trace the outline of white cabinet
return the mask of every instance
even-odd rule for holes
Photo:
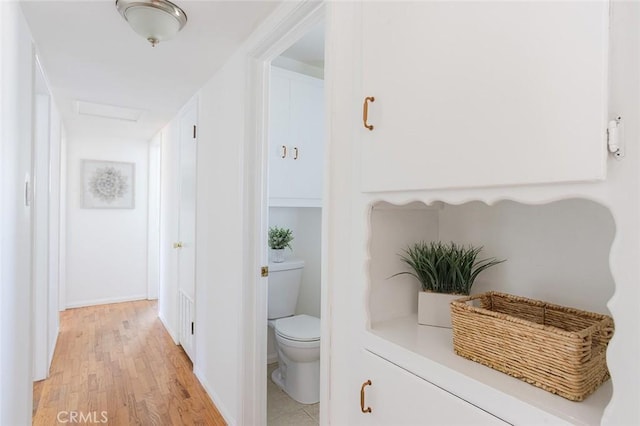
[[[370,131],[360,125],[362,158],[361,187],[364,191],[409,190],[597,180],[606,178],[606,159],[608,2],[484,2],[365,2],[362,8],[362,99],[369,96],[376,98],[368,106],[368,123],[375,127]]]
[[[363,354],[363,384],[367,382],[362,389],[364,411],[359,418],[358,424],[387,426],[392,425],[422,425],[426,424],[441,425],[447,424],[462,425],[506,425],[507,423],[417,376],[366,350]],[[366,412],[369,407],[372,412]]]
[[[414,422],[409,410],[426,402],[416,402],[417,387],[395,384],[416,376],[512,424],[639,424],[637,383],[640,371],[628,354],[638,350],[637,270],[628,253],[638,254],[638,156],[627,155],[621,162],[605,156],[606,105],[609,100],[612,116],[632,117],[624,129],[638,137],[638,73],[634,71],[638,62],[638,8],[626,2],[533,2],[329,2],[327,45],[332,47],[327,71],[331,117],[330,177],[325,245],[330,321],[329,386],[325,400],[331,424],[396,424],[396,418]],[[409,211],[416,200],[431,208],[477,201],[489,207],[508,199],[535,206],[568,199],[592,200],[611,211],[603,216],[615,219],[616,241],[600,244],[613,283],[607,296],[597,300],[607,306],[616,322],[616,337],[606,353],[612,378],[584,402],[572,402],[454,354],[449,330],[418,326],[415,313],[415,306],[414,287],[388,279],[401,265],[390,271],[380,269],[397,260],[398,240],[414,232],[416,240],[426,238],[423,223],[407,224],[407,230],[388,227],[374,235],[377,220],[389,222],[388,214],[375,218],[370,211],[383,202]],[[540,242],[535,233],[550,233],[549,227],[529,227],[523,214],[498,218],[496,238],[509,234],[506,221],[514,220],[532,234],[531,242]],[[546,262],[525,259],[521,269],[511,251],[498,252],[523,276],[522,270],[531,266],[558,275]],[[361,366],[369,363],[365,350],[386,359],[370,377]],[[373,383],[365,390],[365,403],[373,409],[371,414],[361,413],[357,400],[361,384],[369,378]],[[450,217],[438,214],[434,221],[444,218],[453,231],[473,230],[486,224],[481,220],[468,222],[468,228],[456,228]],[[375,126],[371,132],[363,127],[362,105],[365,96],[376,97],[369,105],[368,124]],[[552,212],[551,220],[583,218],[583,210],[572,213]],[[561,246],[547,244],[536,250],[564,256]],[[377,239],[390,252],[383,260],[375,254]],[[443,414],[441,418],[416,423],[456,424]],[[387,379],[394,390],[381,397],[378,391]],[[541,299],[554,301],[561,293],[551,288]],[[468,242],[484,244],[484,237],[476,240],[471,232]],[[547,281],[567,288],[556,276]],[[594,182],[605,177],[605,161],[610,169],[605,181]],[[599,297],[588,291],[584,299]],[[447,238],[438,227],[437,238]],[[607,23],[611,6],[611,28]],[[535,284],[525,284],[536,292]]]
[[[282,69],[272,67],[270,96],[269,143],[269,197],[271,206],[298,207],[322,206],[322,175],[324,159],[324,97],[322,80]]]

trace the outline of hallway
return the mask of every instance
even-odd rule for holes
[[[192,365],[180,346],[175,345],[157,316],[157,302],[147,300],[72,309],[61,312],[60,333],[52,364],[50,378],[34,384],[34,425],[47,425],[71,423],[74,415],[81,424],[102,423],[121,426],[137,424],[150,425],[225,425],[224,420],[192,372]]]

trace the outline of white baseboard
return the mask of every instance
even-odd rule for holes
[[[166,319],[160,312],[158,316],[163,325],[175,344],[178,345],[179,343],[178,334],[174,332],[174,331],[167,320]]]
[[[236,424],[235,418],[231,415],[222,402],[217,394],[207,382],[204,378],[199,369],[194,365],[193,372],[196,377],[200,382],[207,393],[222,416],[227,424],[231,426],[237,425]]]
[[[142,295],[136,295],[121,297],[111,298],[97,299],[86,301],[82,301],[70,303],[69,302],[66,306],[67,309],[71,308],[75,308],[93,306],[105,304],[128,302],[133,301],[146,300],[147,298],[146,294]]]
[[[51,366],[53,358],[55,352],[55,348],[56,348],[59,335],[59,322],[56,328],[55,338],[52,343],[49,349],[49,355],[48,364],[47,377],[49,377],[49,373]]]

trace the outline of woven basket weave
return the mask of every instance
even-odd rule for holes
[[[454,349],[456,354],[485,365],[573,401],[581,401],[609,378],[606,362],[606,348],[614,330],[612,317],[496,292],[490,292],[451,301]]]

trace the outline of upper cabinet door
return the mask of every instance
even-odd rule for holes
[[[281,73],[276,71],[271,74],[270,100],[269,107],[269,194],[270,198],[281,198],[289,196],[289,187],[288,183],[291,172],[291,162],[289,161],[291,146],[290,91],[290,81],[286,76]]]
[[[376,100],[369,104],[368,122],[375,127],[371,132],[362,126],[362,190],[368,191],[410,190],[578,181],[604,179],[606,175],[607,67],[608,47],[608,2],[481,1],[474,2],[371,2],[363,4],[363,96],[373,96]]]
[[[292,172],[294,177],[290,187],[291,196],[298,199],[315,200],[321,203],[323,190],[322,186],[323,178],[324,154],[324,102],[323,81],[303,75],[298,75],[291,78],[290,110],[292,126],[291,125]]]
[[[269,135],[270,160],[269,165],[269,196],[270,206],[287,207],[321,207],[324,158],[324,84],[322,80],[294,72],[273,67],[271,74]]]

